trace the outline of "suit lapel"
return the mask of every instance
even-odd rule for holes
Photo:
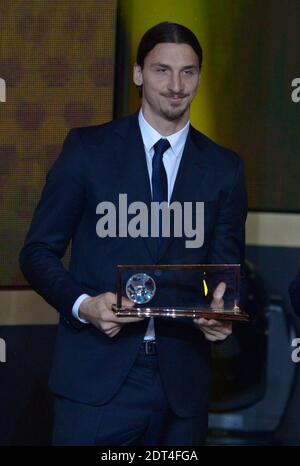
[[[150,231],[151,195],[151,189],[143,141],[138,122],[138,115],[137,113],[129,117],[129,125],[126,132],[123,127],[121,131],[117,131],[121,135],[123,139],[119,157],[120,165],[119,171],[121,184],[125,187],[124,193],[128,195],[128,205],[133,202],[138,201],[142,202],[148,207],[148,231]],[[148,237],[143,237],[145,244],[148,249],[153,261],[157,262],[157,240],[149,235]]]
[[[183,209],[183,202],[193,201],[197,200],[200,201],[205,199],[205,179],[208,174],[208,161],[205,149],[205,143],[200,134],[192,126],[190,129],[182,156],[170,202],[171,203],[176,201],[180,202]],[[174,240],[172,233],[174,230],[173,220],[171,226],[171,238],[164,238],[162,246],[160,249],[158,259],[161,263],[168,249]],[[199,193],[198,199],[195,199],[195,192]]]

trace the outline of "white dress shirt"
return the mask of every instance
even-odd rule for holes
[[[162,135],[149,124],[145,119],[141,108],[138,116],[138,120],[144,145],[148,170],[150,186],[152,192],[152,185],[151,181],[152,173],[152,160],[154,153],[154,145],[162,138],[168,139],[170,146],[163,155],[163,161],[167,176],[168,184],[168,203],[170,201],[176,178],[187,137],[190,123],[189,122],[179,131],[166,137]],[[89,323],[79,317],[78,312],[81,303],[88,295],[83,293],[74,303],[72,311],[74,317],[84,323]],[[154,320],[150,318],[144,340],[151,340],[155,339]]]

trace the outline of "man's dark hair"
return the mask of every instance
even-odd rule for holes
[[[145,58],[150,51],[159,43],[167,43],[186,44],[191,46],[198,57],[199,61],[199,69],[201,69],[202,61],[202,49],[200,44],[194,33],[191,30],[184,26],[176,23],[168,22],[162,22],[149,29],[143,36],[140,42],[137,52],[137,64],[143,68]]]

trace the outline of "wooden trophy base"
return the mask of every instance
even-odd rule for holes
[[[112,309],[118,317],[168,317],[175,318],[179,317],[200,318],[219,320],[244,321],[249,321],[249,315],[237,307],[232,309],[218,309],[196,308],[191,307],[183,308],[163,308],[129,307],[123,307],[119,308],[113,304]]]

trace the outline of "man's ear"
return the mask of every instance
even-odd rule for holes
[[[143,85],[143,81],[142,70],[141,66],[136,63],[134,63],[133,70],[133,80],[135,85],[137,86],[141,86]]]

